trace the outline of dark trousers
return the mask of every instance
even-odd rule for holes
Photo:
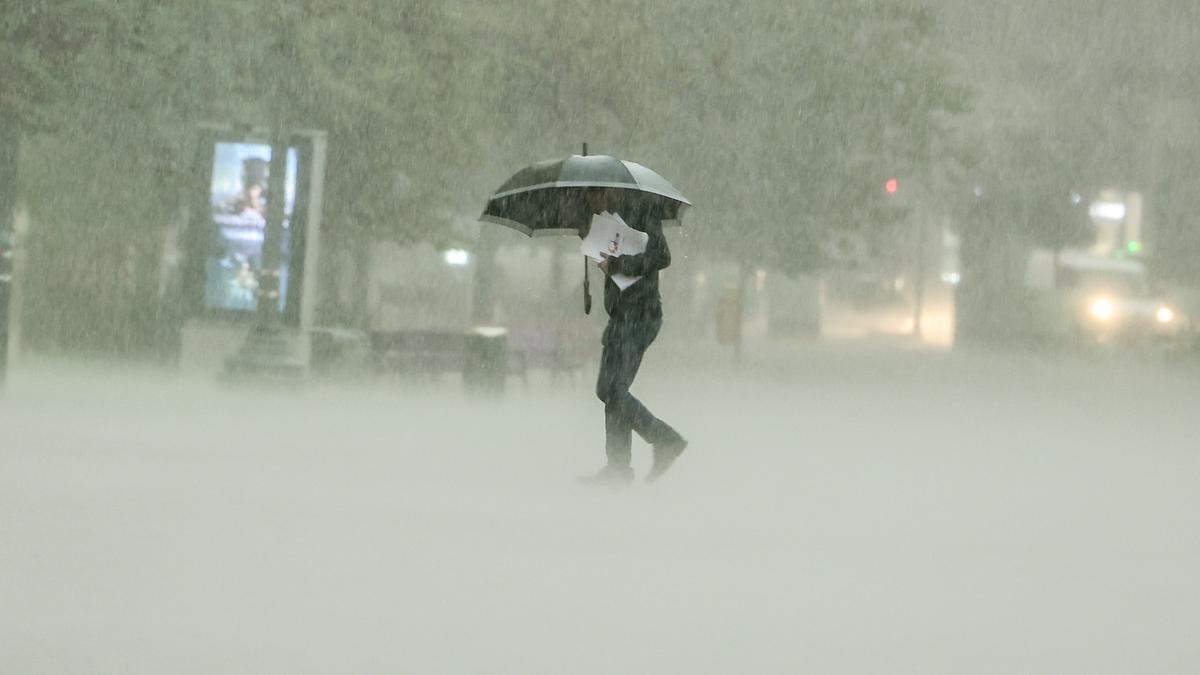
[[[603,349],[596,391],[598,397],[605,405],[606,449],[609,465],[630,466],[631,460],[632,432],[636,431],[645,441],[653,445],[677,441],[680,437],[676,431],[653,415],[629,390],[637,373],[646,350],[656,337],[661,327],[661,319],[645,321],[629,321],[616,319],[609,322],[602,339]]]

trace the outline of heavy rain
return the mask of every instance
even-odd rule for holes
[[[1189,0],[969,2],[965,0],[518,1],[303,0],[4,0],[0,5],[0,673],[1087,673],[1200,673],[1200,423],[1193,416],[1200,386],[1200,5]]]

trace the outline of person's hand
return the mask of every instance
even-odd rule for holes
[[[609,262],[611,257],[608,253],[601,251],[600,254],[603,259],[598,264],[599,269],[607,276],[611,275],[610,274],[609,267]]]

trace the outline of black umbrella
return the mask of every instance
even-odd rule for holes
[[[506,226],[530,236],[576,234],[579,225],[591,217],[583,194],[589,188],[614,188],[622,190],[626,205],[641,210],[648,209],[666,225],[680,224],[684,212],[691,204],[670,182],[652,170],[640,164],[606,155],[588,155],[585,143],[582,155],[572,155],[564,159],[542,161],[525,168],[513,175],[490,197],[480,220]],[[590,285],[585,257],[584,295],[585,312],[591,312]]]
[[[509,227],[530,236],[562,234],[575,234],[580,218],[589,217],[582,193],[588,188],[618,188],[626,191],[626,200],[640,208],[652,207],[655,214],[668,224],[678,224],[690,202],[664,178],[645,166],[606,155],[572,155],[564,159],[539,162],[519,171],[506,181],[490,198],[480,219]]]

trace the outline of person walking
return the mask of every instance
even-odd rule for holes
[[[653,447],[653,464],[645,479],[651,483],[661,477],[689,444],[674,428],[652,414],[630,391],[646,351],[658,335],[663,321],[662,303],[659,288],[659,272],[670,265],[671,257],[661,222],[651,206],[630,201],[627,208],[621,190],[612,188],[587,188],[584,199],[593,215],[607,211],[620,215],[627,225],[649,235],[644,253],[607,257],[597,265],[605,275],[604,306],[609,319],[602,338],[602,354],[596,389],[597,397],[604,403],[607,464],[596,473],[579,478],[584,484],[627,485],[635,480],[631,460],[632,433],[636,433]],[[622,291],[611,277],[616,274],[641,278]],[[590,214],[578,228],[579,237],[585,238],[590,225]]]

